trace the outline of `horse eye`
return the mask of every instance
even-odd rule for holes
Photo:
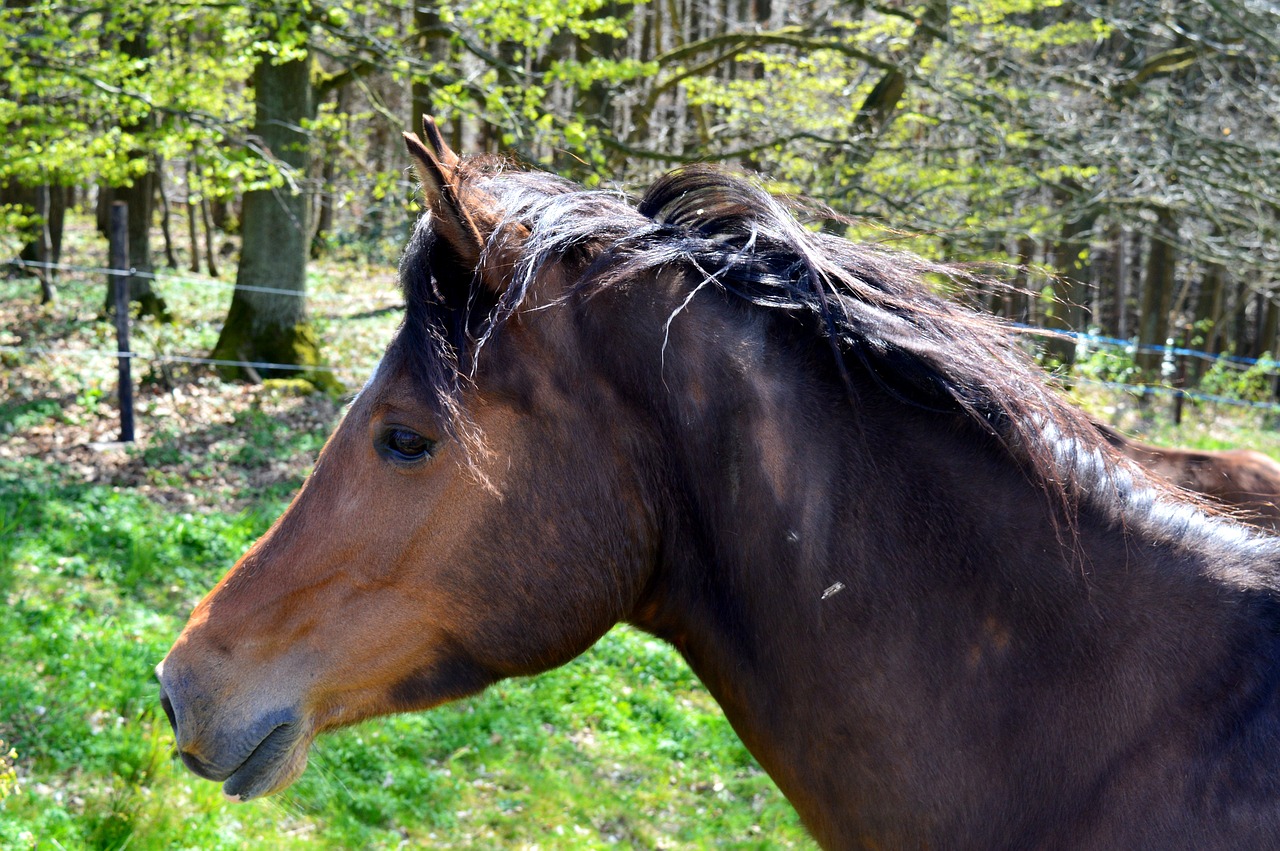
[[[392,428],[387,431],[383,438],[381,447],[391,460],[403,463],[419,461],[428,456],[435,445],[434,441],[405,428]]]

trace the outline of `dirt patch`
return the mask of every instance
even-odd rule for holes
[[[136,442],[120,444],[120,416],[114,396],[101,397],[47,387],[40,393],[29,393],[25,402],[10,396],[0,420],[0,462],[13,462],[17,470],[27,458],[53,467],[62,484],[99,484],[131,489],[157,502],[197,510],[237,511],[248,506],[268,490],[298,486],[314,463],[317,450],[340,416],[340,403],[322,394],[295,396],[254,385],[223,384],[212,376],[202,376],[168,389],[141,387],[135,403]]]
[[[166,272],[157,281],[178,319],[170,324],[133,320],[129,347],[140,355],[132,361],[136,442],[120,445],[115,328],[103,313],[104,280],[100,274],[66,272],[60,277],[57,301],[41,306],[35,280],[0,276],[0,492],[39,471],[41,486],[94,484],[131,489],[158,502],[195,510],[236,511],[261,502],[265,493],[278,502],[301,483],[340,416],[345,398],[322,394],[299,395],[296,388],[222,382],[210,366],[182,361],[209,356],[231,298],[231,282]],[[347,388],[359,389],[399,322],[401,309],[394,268],[328,262],[313,264],[308,279],[308,305],[322,334],[327,366]],[[88,217],[69,218],[70,262],[86,267],[100,264],[100,242]]]

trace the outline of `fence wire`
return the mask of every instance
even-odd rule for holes
[[[162,363],[179,363],[201,365],[283,370],[302,373],[315,371],[332,373],[343,372],[357,372],[358,368],[352,367],[321,365],[307,366],[292,364],[206,358],[191,356],[153,354],[104,350],[36,347],[23,347],[0,344],[0,352],[32,355],[135,360]],[[371,371],[375,364],[371,363],[365,369]]]
[[[1122,349],[1131,354],[1159,354],[1165,360],[1175,357],[1186,357],[1243,370],[1261,365],[1275,367],[1262,371],[1270,375],[1280,375],[1280,365],[1270,359],[1216,354],[1174,345],[1139,345],[1136,340],[1127,340],[1089,333],[1051,329],[1020,323],[1008,323],[1015,332],[1032,336],[1068,338],[1080,345]],[[257,361],[220,359],[181,355],[152,354],[128,351],[0,345],[0,352],[25,355],[120,359],[124,358],[155,363],[174,363],[220,367],[233,367],[296,372],[359,373],[360,367],[323,365],[305,366]],[[350,300],[341,294],[319,294],[289,289],[240,284],[204,277],[194,277],[164,272],[14,259],[0,263],[20,269],[37,269],[90,275],[139,277],[160,282],[253,292],[322,301],[345,302]],[[1134,384],[1073,375],[1072,383],[1141,395],[1176,396],[1195,401],[1275,412],[1280,411],[1280,403],[1255,401],[1158,384]],[[372,362],[362,368],[366,371],[373,369]]]
[[[310,293],[298,290],[234,283],[206,277],[194,277],[162,271],[140,271],[135,268],[115,269],[107,267],[23,260],[19,258],[1,262],[19,269],[27,268],[73,272],[89,275],[131,276],[165,283],[188,284],[212,288],[238,290],[307,299],[314,301],[348,301],[347,297],[340,294]],[[1275,372],[1280,375],[1280,364],[1268,358],[1256,358],[1212,353],[1173,345],[1142,345],[1134,341],[1083,332],[1049,329],[1028,324],[1010,322],[1008,326],[1027,334],[1046,337],[1065,337],[1075,341],[1127,350],[1132,353],[1158,353],[1165,356],[1186,356],[1208,362],[1247,367],[1262,364],[1276,364]]]
[[[1192,357],[1211,363],[1222,363],[1244,369],[1259,364],[1274,365],[1276,369],[1264,370],[1267,372],[1280,374],[1280,363],[1270,358],[1252,358],[1240,356],[1217,354],[1171,345],[1139,345],[1136,340],[1127,340],[1082,332],[1051,329],[1020,323],[1009,323],[1010,327],[1031,335],[1047,337],[1065,337],[1080,342],[1096,344],[1100,347],[1104,346],[1124,349],[1133,353],[1159,353],[1165,356],[1179,356]]]
[[[1280,412],[1280,403],[1252,401],[1162,385],[1138,385],[1081,377],[1072,377],[1072,383],[1101,387],[1123,392],[1182,398],[1196,401],[1262,410],[1273,413]]]
[[[37,269],[76,273],[85,275],[128,276],[166,283],[195,285],[213,289],[236,290],[301,298],[313,301],[344,302],[349,300],[341,294],[310,293],[306,291],[244,284],[203,277],[194,277],[162,271],[141,271],[134,268],[124,269],[15,259],[0,262],[0,264],[20,269]]]
[[[150,354],[130,351],[58,348],[4,345],[0,345],[0,352],[5,353],[53,357],[58,356],[113,359],[123,358],[147,362],[184,364],[278,370],[303,373],[313,371],[332,373],[369,373],[375,368],[376,361],[362,367],[319,365],[311,366],[255,361],[218,359],[179,355]],[[1138,395],[1152,395],[1184,398],[1195,401],[1280,413],[1280,403],[1254,401],[1157,384],[1135,384],[1095,379],[1082,376],[1072,376],[1071,383],[1103,388]]]

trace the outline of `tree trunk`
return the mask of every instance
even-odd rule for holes
[[[139,304],[139,316],[152,316],[161,321],[172,321],[166,302],[155,290],[153,268],[150,250],[150,227],[153,219],[155,187],[154,171],[150,170],[134,179],[132,186],[104,188],[100,192],[108,210],[112,201],[124,201],[128,207],[128,237],[130,266],[137,273],[129,278],[129,302]],[[114,312],[114,295],[109,287],[103,304],[108,314]]]
[[[150,229],[153,218],[156,176],[151,157],[144,151],[134,150],[129,152],[130,159],[146,159],[147,165],[146,172],[135,178],[130,186],[112,188],[101,201],[99,207],[99,227],[105,233],[103,214],[114,200],[124,201],[128,206],[128,255],[131,267],[136,273],[129,278],[129,302],[139,304],[139,316],[152,316],[162,321],[170,321],[171,317],[164,299],[156,293],[150,247]],[[120,53],[134,59],[146,59],[149,55],[146,33],[142,32],[120,41],[119,46]],[[110,315],[115,309],[114,293],[110,284],[106,289],[104,303],[105,312]],[[142,129],[140,125],[132,124],[121,127],[128,133]]]
[[[1127,338],[1128,324],[1127,248],[1129,240],[1127,231],[1117,224],[1112,224],[1108,232],[1109,255],[1105,275],[1110,281],[1112,292],[1108,314],[1103,324],[1104,333],[1123,339]]]
[[[205,238],[205,250],[209,275],[215,278],[219,277],[219,272],[215,241],[215,227],[213,223],[213,217],[210,198],[205,194],[200,202]]]
[[[49,223],[50,213],[50,188],[47,184],[35,188],[35,210],[40,223],[36,241],[36,259],[40,266],[36,268],[41,287],[41,304],[49,304],[56,300],[56,290],[54,282],[56,276],[55,271],[51,266],[53,262]]]
[[[331,234],[334,226],[335,209],[334,205],[336,164],[340,152],[339,145],[330,140],[326,143],[320,170],[321,184],[318,195],[316,228],[311,240],[310,255],[313,259],[318,259],[327,251]],[[340,116],[345,115],[348,108],[348,85],[340,85],[334,90],[336,114]]]
[[[1276,343],[1277,332],[1280,328],[1280,307],[1273,296],[1269,294],[1263,294],[1261,301],[1261,316],[1255,357],[1261,358],[1265,355],[1274,360],[1277,354]]]
[[[188,233],[190,248],[190,271],[197,274],[200,270],[200,248],[198,234],[197,211],[198,204],[193,191],[193,169],[192,162],[188,158],[186,165],[187,198],[186,206]]]
[[[155,179],[154,172],[149,169],[146,173],[134,180],[132,185],[127,187],[117,187],[114,191],[114,200],[124,201],[128,206],[129,216],[128,225],[129,259],[131,267],[137,272],[148,273],[153,272],[153,264],[150,250],[150,227],[154,217]]]
[[[1214,263],[1207,267],[1201,283],[1195,308],[1194,325],[1203,336],[1200,348],[1207,353],[1216,354],[1221,350],[1224,335],[1222,331],[1225,301],[1225,270],[1220,264]],[[1199,358],[1193,358],[1190,365],[1191,379],[1197,382],[1204,372],[1207,362]]]
[[[1169,316],[1175,283],[1177,224],[1173,211],[1162,209],[1157,214],[1158,227],[1151,240],[1141,298],[1141,314],[1139,318],[1139,346],[1144,347],[1165,346],[1169,332]],[[1164,355],[1158,351],[1138,352],[1137,364],[1149,377],[1158,377]]]
[[[0,186],[0,204],[13,205],[25,210],[39,221],[38,229],[33,235],[33,239],[22,247],[18,254],[19,259],[33,264],[32,269],[40,283],[42,305],[56,300],[57,265],[60,261],[63,224],[68,195],[66,187],[44,183],[34,186],[11,182]]]
[[[1249,297],[1249,290],[1243,277],[1236,277],[1231,292],[1232,297],[1229,307],[1229,314],[1232,320],[1226,327],[1229,333],[1228,340],[1225,350],[1236,355],[1243,355],[1245,351],[1245,331],[1246,319]]]
[[[1017,269],[1010,297],[1010,310],[1009,317],[1012,321],[1025,324],[1034,323],[1034,306],[1037,299],[1032,292],[1031,265],[1034,261],[1035,243],[1031,236],[1023,235],[1017,241]]]
[[[1056,249],[1058,278],[1053,283],[1055,300],[1052,306],[1053,312],[1048,318],[1048,326],[1057,330],[1072,332],[1083,332],[1087,330],[1088,311],[1086,303],[1088,294],[1087,284],[1089,237],[1093,230],[1097,215],[1097,209],[1089,209],[1080,214],[1064,221],[1059,242]],[[1046,347],[1050,356],[1069,369],[1074,362],[1076,347],[1075,339],[1050,338]],[[1073,198],[1060,198],[1063,205],[1071,205]],[[1078,185],[1069,188],[1079,191]]]
[[[56,264],[60,263],[66,210],[73,204],[74,187],[51,185],[48,221],[48,226],[50,241],[50,262]]]
[[[167,266],[174,269],[178,268],[179,264],[174,251],[171,227],[171,211],[163,177],[164,173],[164,162],[158,155],[154,160],[154,164],[156,183],[156,193],[161,205],[161,225]]]
[[[220,371],[227,380],[253,380],[257,377],[304,377],[316,384],[333,385],[331,373],[305,370],[320,364],[319,345],[306,313],[305,288],[308,252],[307,199],[299,182],[306,179],[310,157],[308,135],[299,128],[314,114],[309,56],[278,64],[263,55],[253,74],[255,97],[254,134],[286,173],[286,182],[277,188],[249,192],[244,196],[241,253],[231,308],[211,357],[221,360],[293,365],[303,369],[282,369],[264,365],[220,367]],[[267,288],[286,292],[264,292],[244,287]]]
[[[431,74],[438,67],[448,64],[450,49],[449,40],[445,32],[438,6],[427,0],[418,0],[414,5],[415,58],[432,66]],[[436,102],[433,96],[433,80],[420,70],[413,74],[411,88],[412,114],[409,126],[415,133],[420,130],[423,115],[434,115],[436,111]]]
[[[1247,352],[1249,357],[1260,358],[1269,354],[1273,354],[1272,346],[1276,332],[1277,311],[1275,304],[1265,289],[1258,289],[1253,292],[1254,307],[1252,340]]]
[[[230,204],[225,198],[207,198],[207,204],[211,221],[214,227],[226,233],[233,232]],[[234,230],[238,232],[240,223],[236,220]]]

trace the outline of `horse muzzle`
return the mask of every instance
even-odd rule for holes
[[[223,783],[223,792],[230,800],[243,801],[269,794],[285,787],[300,775],[306,764],[311,735],[301,713],[294,707],[273,706],[250,695],[231,700],[221,699],[200,686],[195,677],[163,662],[155,669],[161,688],[161,704],[174,730],[178,753],[186,767],[200,777]]]

